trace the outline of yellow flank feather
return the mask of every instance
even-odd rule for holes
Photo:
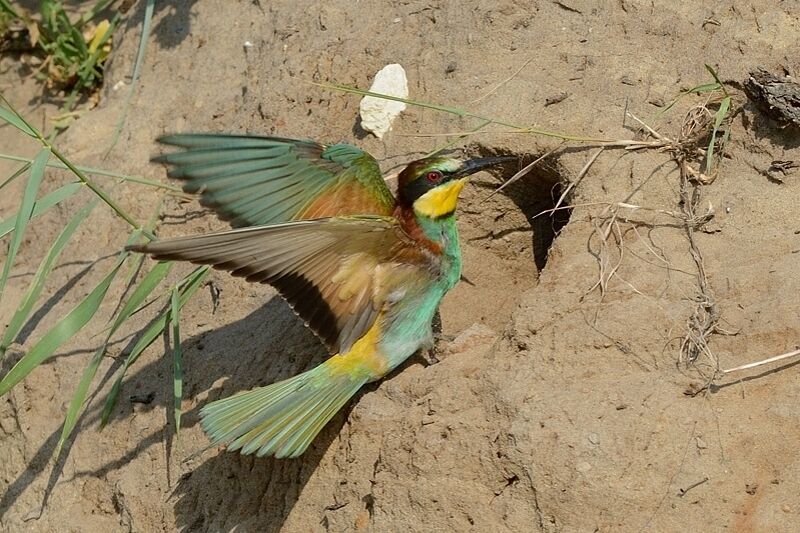
[[[466,179],[457,179],[430,190],[423,195],[414,202],[413,207],[416,212],[427,217],[435,219],[452,213],[455,211],[459,195],[465,184]]]
[[[381,316],[379,315],[372,326],[352,347],[350,351],[345,354],[337,354],[324,363],[334,378],[344,375],[353,378],[366,377],[372,380],[380,378],[389,371],[387,358],[379,351],[378,344],[380,336],[380,329]]]

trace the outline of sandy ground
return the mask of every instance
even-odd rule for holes
[[[444,333],[456,338],[439,346],[441,363],[429,367],[416,358],[389,378],[370,387],[326,428],[304,457],[296,460],[253,459],[215,449],[184,461],[207,443],[198,425],[198,409],[209,400],[294,374],[323,360],[326,351],[268,286],[254,286],[215,272],[213,282],[222,292],[216,311],[206,288],[187,307],[183,317],[185,380],[184,425],[177,441],[171,423],[171,370],[161,342],[155,343],[132,370],[109,428],[96,431],[108,379],[149,317],[142,316],[112,347],[98,374],[103,384],[63,462],[51,458],[67,403],[106,322],[99,318],[0,402],[0,530],[5,531],[655,531],[793,531],[800,522],[799,387],[798,366],[768,367],[722,379],[710,391],[691,396],[702,378],[677,366],[680,342],[699,299],[698,271],[683,227],[655,211],[628,211],[601,248],[602,207],[577,207],[548,252],[552,220],[531,217],[552,204],[551,190],[572,184],[595,149],[577,148],[562,152],[506,194],[482,201],[500,179],[485,173],[465,190],[461,220],[466,277],[441,307]],[[154,28],[141,78],[120,142],[105,156],[127,92],[111,87],[129,79],[145,2],[134,3],[119,35],[102,101],[56,141],[75,162],[163,180],[165,169],[148,163],[158,134],[179,131],[244,131],[356,143],[376,155],[387,170],[436,146],[442,140],[413,134],[469,130],[476,122],[417,108],[407,109],[383,142],[361,134],[356,126],[357,98],[310,85],[310,80],[368,86],[372,74],[391,61],[405,65],[413,98],[462,106],[483,115],[570,133],[625,139],[636,133],[623,123],[624,109],[650,119],[679,91],[710,80],[703,63],[714,65],[723,79],[741,82],[754,66],[800,75],[800,9],[795,1],[750,2],[582,1],[359,2],[157,1]],[[773,160],[800,160],[800,134],[779,127],[746,104],[733,121],[727,157],[716,180],[699,191],[716,216],[694,236],[726,334],[710,334],[709,347],[723,369],[788,351],[800,343],[800,276],[796,267],[800,248],[800,171],[774,183],[763,174]],[[2,368],[6,369],[104,275],[127,236],[126,225],[101,206],[67,249],[38,310]],[[605,150],[572,190],[573,206],[622,201],[657,210],[679,212],[679,174],[669,155],[658,151]],[[84,196],[30,228],[0,316],[7,321],[46,248]],[[490,134],[463,142],[470,153],[513,153],[528,161],[558,145],[556,140],[524,135]],[[7,97],[42,125],[53,112],[32,82],[21,82],[12,58],[4,58],[0,83]],[[158,229],[163,237],[225,227],[194,204],[170,199]],[[139,185],[119,185],[112,192],[135,217],[145,220],[160,196]],[[0,152],[31,155],[37,146],[0,127]],[[691,98],[652,123],[664,134],[675,137]],[[601,263],[619,266],[602,293],[596,286]],[[123,288],[114,284],[98,317],[109,317]],[[0,199],[2,219],[13,213],[18,188]],[[45,186],[51,190],[68,177],[53,171]],[[151,404],[131,403],[128,398],[150,394]]]

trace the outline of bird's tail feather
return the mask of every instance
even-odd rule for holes
[[[241,454],[272,455],[278,458],[295,457],[300,456],[323,427],[359,389],[366,382],[366,378],[331,372],[327,364],[323,363],[316,368],[283,381],[242,393],[210,403],[201,410],[201,426],[215,445],[228,444],[228,451],[241,450]]]

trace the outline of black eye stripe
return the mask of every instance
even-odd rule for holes
[[[420,176],[406,185],[402,193],[403,200],[410,204],[411,204],[427,192],[449,181],[449,176],[442,173],[440,171],[430,171]],[[439,176],[437,180],[431,181],[428,179],[428,175],[434,172],[437,172]]]

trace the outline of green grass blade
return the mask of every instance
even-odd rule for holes
[[[707,64],[705,64],[705,67],[712,76],[717,84],[719,85],[719,89],[721,89],[726,97],[730,96],[725,87],[714,68]]]
[[[79,191],[84,185],[79,182],[73,182],[62,187],[50,193],[35,201],[30,217],[30,219],[37,217],[64,200]],[[17,214],[7,219],[0,222],[0,237],[4,236],[13,230],[16,222]]]
[[[0,358],[4,355],[8,347],[16,337],[30,314],[57,259],[75,231],[97,205],[99,200],[94,200],[73,216],[61,232],[40,264],[20,305],[12,317],[0,342]]]
[[[50,149],[44,148],[39,153],[34,160],[32,164],[28,180],[14,226],[14,232],[11,240],[9,244],[6,260],[0,280],[0,299],[1,301],[10,271],[13,263],[22,241],[29,220],[30,220],[37,194],[44,175],[45,165],[50,155]]]
[[[520,133],[525,133],[579,142],[613,142],[613,139],[607,139],[572,135],[530,127],[520,126],[507,121],[483,116],[464,109],[427,102],[408,99],[361,89],[344,85],[310,82],[313,86],[364,96],[369,96],[392,101],[396,101],[419,107],[438,111],[455,115],[462,118],[467,117],[484,121],[489,121],[495,124],[515,129]]]
[[[358,88],[340,84],[329,84],[312,82],[312,84],[321,87],[364,96],[371,96],[377,98],[393,101],[401,102],[419,107],[430,109],[455,115],[461,117],[474,116],[472,113],[466,110],[459,108],[421,101],[374,92]],[[519,129],[523,129],[520,125]]]
[[[0,13],[6,13],[14,18],[21,19],[22,17],[13,7],[8,0],[0,0]]]
[[[169,315],[169,310],[163,310],[157,319],[149,326],[136,343],[118,372],[114,382],[105,402],[101,416],[100,429],[105,427],[116,404],[124,376],[129,368],[134,364],[143,351],[153,343],[164,331]]]
[[[90,386],[93,381],[102,358],[105,354],[110,339],[120,326],[130,317],[132,313],[163,280],[169,272],[172,266],[173,262],[162,262],[156,264],[145,276],[136,288],[118,314],[102,345],[97,349],[89,363],[84,370],[81,380],[73,396],[67,412],[59,441],[54,456],[59,456],[63,446],[74,429],[83,406]]]
[[[155,0],[147,0],[142,26],[142,31],[140,39],[131,80],[131,84],[123,106],[123,110],[112,137],[112,141],[107,149],[106,154],[110,152],[117,143],[123,129],[133,96],[137,87],[141,69],[144,59],[147,46],[149,39],[150,30],[155,4]]]
[[[720,84],[716,82],[712,83],[709,83],[696,86],[684,91],[680,92],[670,103],[655,114],[655,118],[659,118],[665,114],[671,109],[680,101],[685,97],[692,94],[701,94],[711,92],[713,92],[722,88]]]
[[[37,342],[3,378],[0,382],[0,396],[4,395],[27,376],[33,369],[53,355],[56,350],[85,326],[94,316],[103,300],[111,283],[128,255],[126,251],[120,257],[114,267],[88,295]]]
[[[87,88],[95,81],[87,78],[92,75],[92,71],[98,72],[100,56],[104,53],[103,48],[111,37],[122,17],[117,13],[110,22],[109,26],[103,34],[98,42],[96,49],[86,58],[80,67],[79,72],[79,77],[83,76],[89,84]]]
[[[71,37],[69,44],[76,45],[81,56],[87,56],[89,53],[87,44],[82,34],[77,27],[68,22],[64,25],[67,26],[65,29]],[[69,43],[65,42],[62,44],[66,45]],[[65,17],[66,20],[66,14]]]
[[[706,175],[710,175],[713,165],[714,148],[719,128],[726,117],[731,103],[731,98],[728,96],[721,101],[720,106],[715,115],[714,120],[714,124],[710,141],[707,149],[705,171]]]
[[[721,89],[722,85],[718,82],[714,82],[712,83],[702,84],[686,90],[683,94],[700,94],[717,91]]]
[[[116,404],[123,380],[127,371],[136,361],[144,350],[164,332],[171,314],[171,307],[166,307],[158,317],[147,329],[135,344],[116,376],[113,386],[107,397],[101,416],[100,429],[105,427]],[[197,268],[176,285],[179,289],[180,293],[178,304],[179,310],[191,298],[206,278],[210,270],[207,266]]]
[[[138,285],[118,314],[110,332],[109,337],[126,321],[141,304],[163,280],[169,273],[174,263],[170,261],[157,263],[144,277]]]
[[[38,131],[17,112],[12,107],[1,91],[0,93],[0,102],[13,112],[17,119],[28,128],[41,143],[47,148],[49,148],[53,155],[63,163],[70,171],[105,203],[121,218],[135,229],[141,229],[141,225],[139,224],[125,211],[101,188],[91,180],[81,171],[76,167]],[[147,231],[143,233],[149,240],[154,240],[155,238],[152,232]]]
[[[146,185],[153,187],[181,193],[182,191],[181,187],[163,183],[156,180],[152,180],[135,176],[131,176],[107,170],[76,165],[75,168],[84,173],[115,178],[128,182]],[[0,153],[0,159],[10,160],[30,163],[32,160],[27,158],[6,154]],[[64,170],[69,170],[67,166],[58,161],[52,161],[47,164],[48,167]]]
[[[81,27],[85,24],[90,21],[94,18],[101,12],[108,8],[115,0],[98,0],[91,8],[84,13],[76,23],[76,26]]]
[[[172,292],[171,303],[171,316],[173,348],[173,383],[174,405],[174,418],[176,435],[179,434],[182,409],[183,374],[182,369],[182,350],[180,336],[180,292],[177,286]]]
[[[36,137],[36,135],[32,128],[13,111],[4,107],[0,106],[0,119],[1,119],[15,127],[22,132],[32,137]]]
[[[0,190],[12,182],[18,177],[26,172],[30,167],[32,160],[30,160],[16,171],[0,185]]]

